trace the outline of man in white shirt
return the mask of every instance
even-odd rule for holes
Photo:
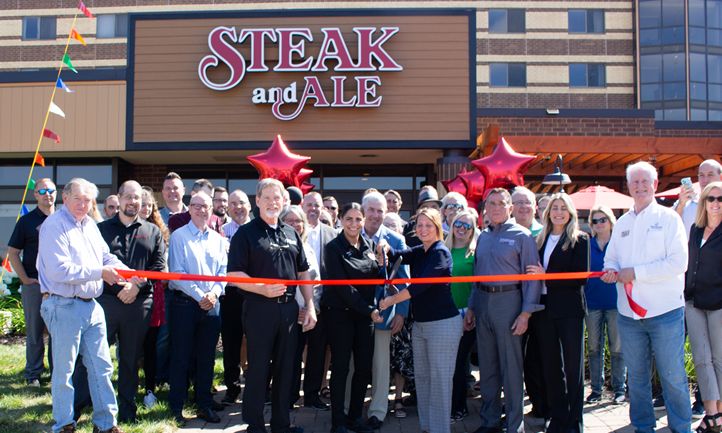
[[[608,283],[617,283],[618,326],[625,363],[628,369],[628,381],[630,401],[630,419],[637,433],[653,433],[656,425],[652,402],[651,377],[651,362],[653,353],[665,397],[669,428],[676,433],[690,433],[691,413],[687,375],[684,366],[684,276],[688,260],[687,241],[682,220],[675,212],[656,203],[654,196],[658,185],[657,170],[646,161],[628,166],[626,175],[630,193],[634,200],[634,207],[619,219],[614,227],[605,257],[605,273],[602,280]]]
[[[685,235],[688,236],[690,229],[696,218],[698,199],[697,195],[693,189],[682,186],[680,189],[679,199],[673,206],[674,210],[682,217],[685,229]],[[699,165],[698,172],[698,180],[700,189],[700,193],[711,182],[722,180],[722,166],[716,159],[709,159],[704,161]]]

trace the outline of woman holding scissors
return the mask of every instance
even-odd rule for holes
[[[452,386],[457,351],[462,332],[462,322],[453,299],[449,282],[438,284],[412,284],[407,288],[380,301],[379,306],[381,310],[411,298],[411,308],[415,322],[413,326],[412,338],[418,406],[417,406],[421,430],[425,432],[442,433],[450,433],[450,422]],[[379,262],[383,262],[383,254],[388,254],[392,264],[398,256],[403,258],[403,263],[411,265],[411,278],[440,277],[451,277],[452,259],[450,252],[443,242],[443,232],[440,211],[430,208],[423,208],[417,213],[416,224],[416,234],[423,244],[396,252],[385,242],[381,241],[377,250]]]
[[[322,296],[321,303],[327,318],[329,342],[331,350],[331,377],[330,382],[332,421],[331,433],[344,433],[348,430],[364,433],[374,431],[361,420],[362,409],[367,387],[371,380],[374,336],[374,323],[380,323],[382,319],[375,303],[375,296],[376,287],[372,285],[338,285],[327,287]],[[328,279],[365,279],[380,278],[379,266],[374,253],[374,244],[360,235],[365,221],[362,207],[357,203],[348,203],[341,208],[339,215],[343,229],[341,233],[325,247],[326,266]],[[355,367],[351,387],[348,416],[344,412],[346,381],[352,355]]]

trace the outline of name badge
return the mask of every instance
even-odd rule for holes
[[[297,242],[293,239],[287,239],[287,243],[290,245],[296,246],[297,244]]]
[[[628,230],[624,230],[626,231],[622,231],[621,236],[622,238],[627,237],[630,233],[630,231]]]
[[[514,239],[500,238],[498,242],[503,243],[511,246],[515,245],[515,241]]]
[[[663,228],[658,222],[653,225],[649,227],[649,231],[661,231]]]

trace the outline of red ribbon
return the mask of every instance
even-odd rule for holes
[[[605,272],[578,272],[535,274],[490,275],[478,276],[439,277],[415,278],[375,279],[308,280],[290,280],[271,278],[238,277],[230,276],[210,276],[204,275],[135,270],[116,269],[119,275],[127,280],[135,276],[148,279],[159,280],[170,280],[219,282],[240,283],[269,284],[303,285],[314,285],[321,284],[326,286],[341,285],[373,285],[396,284],[427,284],[450,283],[495,282],[507,281],[562,280],[596,278],[602,276]]]
[[[628,302],[630,307],[634,313],[641,317],[645,317],[647,313],[647,310],[637,303],[632,299],[632,291],[633,285],[630,281],[630,283],[624,283],[624,288]]]

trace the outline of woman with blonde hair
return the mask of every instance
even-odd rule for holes
[[[604,382],[605,328],[607,336],[611,358],[611,383],[614,394],[613,403],[620,404],[626,400],[626,368],[624,364],[621,343],[617,326],[617,290],[615,284],[606,283],[598,278],[587,279],[585,290],[588,313],[585,319],[588,335],[588,354],[591,383],[591,392],[586,399],[587,404],[601,401]],[[590,210],[588,223],[593,235],[590,241],[590,271],[603,271],[605,253],[616,219],[611,209],[604,206],[597,206]]]
[[[571,280],[549,280],[545,282],[540,301],[545,306],[544,310],[534,313],[539,315],[538,325],[535,329],[540,346],[544,349],[541,356],[547,400],[550,406],[550,422],[547,433],[566,433],[583,431],[584,327],[584,317],[586,312],[583,287],[586,279]],[[542,223],[544,227],[537,239],[541,264],[527,266],[527,272],[533,274],[589,271],[589,240],[587,234],[579,229],[577,212],[569,196],[564,193],[553,194],[544,213]]]
[[[691,227],[689,239],[689,254],[684,293],[685,299],[685,317],[700,391],[705,410],[705,416],[697,429],[697,433],[719,433],[722,426],[722,272],[722,209],[722,182],[712,182],[705,187],[699,198],[695,223]]]
[[[452,276],[473,276],[474,261],[478,232],[476,231],[477,219],[475,212],[468,209],[457,213],[450,225],[449,233],[444,243],[451,252],[452,260]],[[455,369],[453,379],[451,418],[453,422],[459,421],[468,415],[468,410],[466,402],[467,390],[467,360],[476,340],[476,330],[463,331],[457,352]],[[462,317],[466,314],[469,298],[472,288],[472,283],[451,283],[451,291],[454,302]]]
[[[450,423],[452,384],[456,355],[462,332],[462,322],[452,296],[450,284],[413,284],[397,293],[379,301],[379,308],[383,310],[403,301],[410,299],[412,313],[415,320],[412,333],[412,342],[419,422],[421,431],[436,433],[450,433]],[[439,211],[432,208],[421,208],[416,215],[416,235],[422,244],[399,251],[393,250],[385,241],[381,241],[377,250],[377,260],[382,263],[384,254],[389,254],[389,263],[393,263],[397,257],[403,257],[403,264],[410,264],[412,278],[437,277],[450,277],[452,270],[452,260],[450,251],[443,243],[442,217]]]

